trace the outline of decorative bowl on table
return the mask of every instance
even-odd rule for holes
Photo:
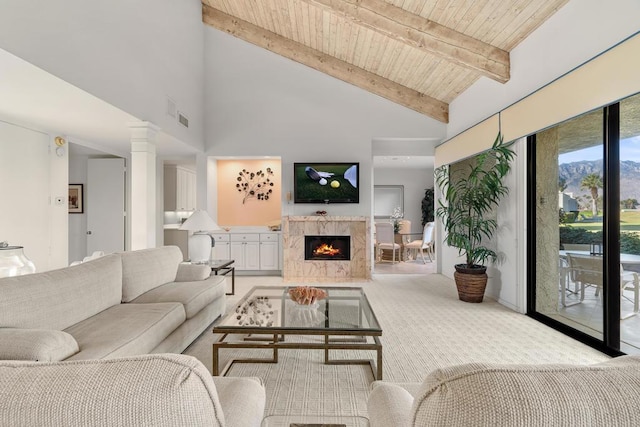
[[[300,305],[305,305],[309,306],[314,305],[318,301],[323,299],[327,297],[327,292],[321,289],[307,286],[299,286],[288,290],[289,296],[294,302]]]

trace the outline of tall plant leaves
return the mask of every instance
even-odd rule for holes
[[[491,149],[477,156],[474,163],[462,171],[458,171],[453,177],[446,165],[435,170],[436,183],[444,196],[444,200],[439,200],[435,215],[443,221],[445,233],[445,240],[448,245],[457,248],[460,255],[465,256],[468,266],[483,264],[489,261],[495,262],[497,258],[495,251],[481,244],[483,239],[491,239],[498,226],[497,221],[492,218],[485,218],[500,202],[502,198],[508,194],[508,188],[504,183],[504,177],[509,173],[515,153],[504,142],[502,136],[499,132]]]

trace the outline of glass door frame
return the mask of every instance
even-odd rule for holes
[[[527,137],[527,239],[528,243],[527,248],[527,315],[567,335],[611,356],[618,356],[624,354],[620,349],[620,286],[608,286],[619,282],[620,278],[620,162],[619,154],[620,134],[619,128],[620,120],[619,103],[615,103],[601,109],[603,117],[604,167],[604,191],[603,242],[604,246],[603,263],[604,280],[603,303],[603,341],[538,312],[536,308],[536,220],[536,152],[536,134]]]

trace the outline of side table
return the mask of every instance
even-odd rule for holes
[[[209,264],[214,275],[226,275],[231,273],[231,278],[232,288],[230,293],[226,293],[226,295],[235,295],[235,268],[233,265],[236,260],[230,259],[225,260],[210,260],[208,264]]]

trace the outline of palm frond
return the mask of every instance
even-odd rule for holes
[[[503,141],[502,136],[499,132],[491,148],[475,157],[473,164],[452,174],[449,166],[441,166],[435,170],[435,182],[445,198],[438,201],[436,216],[443,222],[446,243],[450,246],[458,249],[459,255],[464,256],[468,265],[483,264],[489,261],[494,262],[498,259],[496,252],[482,244],[483,239],[491,239],[498,227],[497,220],[488,216],[499,204],[501,199],[508,195],[509,188],[504,184],[504,177],[510,172],[511,162],[516,154]]]

